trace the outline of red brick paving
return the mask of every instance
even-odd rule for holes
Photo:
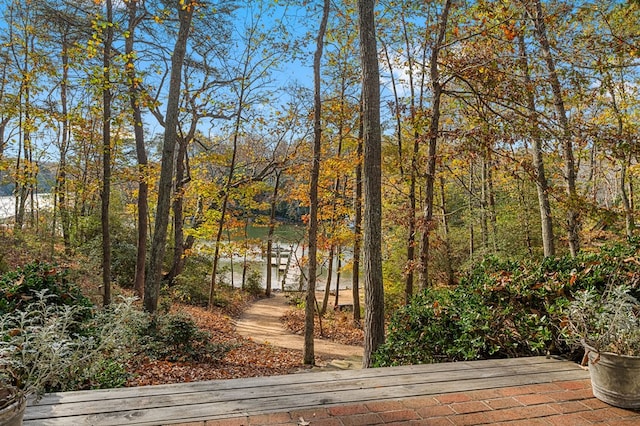
[[[640,412],[612,407],[594,398],[591,391],[589,379],[583,380],[531,385],[481,391],[476,391],[417,397],[400,400],[387,400],[340,406],[324,407],[211,421],[187,423],[181,426],[252,426],[256,425],[273,426],[292,426],[306,424],[310,426],[393,425],[457,426],[472,425],[530,426],[543,425],[579,426],[596,424],[604,426],[640,426]]]

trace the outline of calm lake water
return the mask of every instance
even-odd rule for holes
[[[2,196],[0,199],[0,220],[4,220],[13,217],[15,213],[15,203],[16,199],[12,196]],[[36,209],[44,209],[53,207],[53,202],[52,195],[48,193],[44,194],[38,194],[34,196],[35,201]],[[30,202],[28,199],[26,204],[27,212],[30,208]]]
[[[284,284],[284,289],[298,289],[301,277],[301,271],[299,265],[300,260],[307,255],[308,248],[303,244],[306,228],[298,225],[283,224],[278,227],[274,235],[274,253],[272,257],[272,277],[271,288],[276,289],[282,289]],[[249,227],[247,234],[249,238],[261,240],[261,247],[256,247],[252,255],[247,257],[247,261],[250,262],[252,268],[258,270],[262,277],[262,286],[266,286],[267,264],[267,257],[265,252],[268,227]],[[229,270],[226,277],[227,282],[235,287],[240,287],[242,283],[242,271],[244,259],[242,256],[233,256],[233,258],[227,256],[220,259],[220,266]],[[327,259],[328,253],[321,253],[324,257],[318,266],[320,273],[317,283],[319,289],[325,289],[328,272],[328,263]],[[351,270],[343,270],[340,274],[340,289],[351,288],[352,274]],[[334,258],[331,282],[331,289],[335,289],[337,277],[337,259]],[[351,260],[351,253],[347,252],[342,255],[342,266]]]

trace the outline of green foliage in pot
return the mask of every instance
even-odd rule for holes
[[[15,388],[17,398],[33,395],[37,398],[46,392],[91,387],[100,387],[101,376],[104,372],[106,359],[118,360],[125,358],[129,332],[127,325],[131,316],[137,315],[137,311],[133,306],[131,301],[126,301],[106,310],[98,311],[79,305],[59,305],[50,302],[54,296],[43,291],[36,293],[33,300],[21,310],[0,317],[0,388]]]
[[[573,344],[586,344],[600,352],[611,352],[619,355],[640,356],[640,304],[637,299],[630,294],[631,289],[627,284],[610,285],[603,293],[594,288],[592,288],[576,292],[575,298],[566,309],[567,321],[565,325],[564,335],[567,341]]]

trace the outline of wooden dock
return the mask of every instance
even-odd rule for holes
[[[585,379],[590,375],[573,362],[550,358],[533,357],[514,359],[477,361],[356,370],[310,372],[281,376],[212,381],[107,390],[83,391],[48,394],[36,404],[27,406],[24,425],[158,425],[226,419],[286,411],[375,401],[392,400],[421,396]]]

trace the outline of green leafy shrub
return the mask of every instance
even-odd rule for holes
[[[91,382],[91,389],[106,389],[124,387],[129,379],[130,375],[127,371],[125,364],[113,359],[105,359],[98,361]]]
[[[132,288],[134,284],[137,254],[137,236],[135,228],[126,223],[117,215],[110,215],[111,264],[111,277],[113,282],[124,288]],[[86,255],[92,263],[97,267],[102,263],[102,242],[101,219],[99,215],[94,215],[85,218],[81,226],[82,230],[82,243],[79,248],[80,252]]]
[[[139,322],[133,330],[136,335],[137,349],[143,354],[152,358],[173,361],[213,361],[221,358],[230,348],[229,346],[212,342],[210,333],[200,330],[192,319],[185,314],[169,314],[151,316],[147,315]]]
[[[23,310],[30,304],[38,300],[36,294],[46,292],[46,303],[58,305],[92,307],[91,301],[82,294],[79,288],[67,280],[67,271],[54,265],[43,262],[33,262],[22,267],[6,273],[0,279],[0,315]]]
[[[250,268],[247,275],[245,284],[244,289],[246,291],[250,294],[254,296],[258,296],[264,292],[262,285],[262,277],[261,272],[253,268]]]
[[[112,280],[120,286],[124,288],[132,288],[135,280],[135,276],[137,253],[137,248],[135,239],[127,238],[114,238],[111,247],[111,272]]]
[[[525,261],[521,262],[503,261],[490,257],[479,263],[461,280],[459,285],[451,288],[430,288],[414,298],[411,304],[401,308],[395,313],[390,322],[386,341],[373,356],[377,366],[538,355],[548,352],[571,353],[571,349],[562,337],[562,323],[566,320],[565,309],[572,299],[575,291],[591,287],[596,292],[603,292],[612,276],[622,277],[633,291],[637,291],[640,278],[640,263],[637,258],[639,240],[630,240],[629,244],[604,247],[597,253],[584,253],[575,258],[568,257],[548,258],[540,262]]]
[[[172,298],[179,302],[197,306],[207,306],[209,297],[209,289],[212,266],[211,260],[203,256],[194,255],[186,259],[184,268],[182,273],[176,277],[174,282],[169,289]]]

